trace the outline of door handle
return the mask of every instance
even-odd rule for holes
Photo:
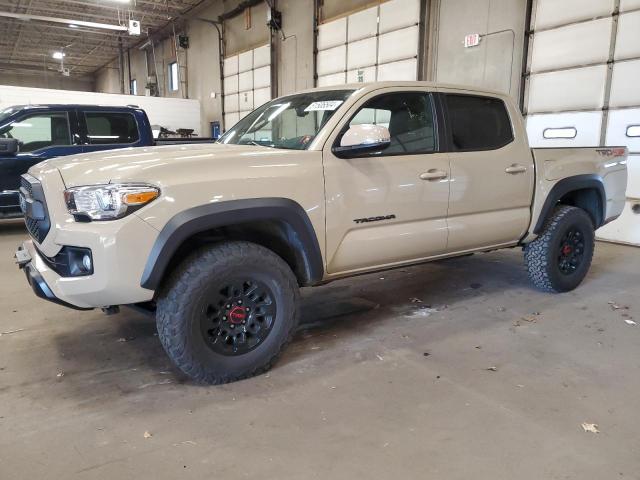
[[[527,167],[517,164],[512,164],[511,166],[506,168],[505,172],[509,174],[514,174],[523,173],[527,171]]]
[[[419,175],[419,179],[430,181],[446,179],[448,176],[447,172],[440,170],[435,169],[431,169]]]

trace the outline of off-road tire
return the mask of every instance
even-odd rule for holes
[[[242,241],[236,241],[212,245],[199,249],[183,261],[172,273],[161,289],[157,299],[156,319],[159,338],[166,352],[177,367],[188,376],[199,383],[222,384],[250,377],[266,371],[275,363],[281,352],[291,339],[298,323],[299,307],[299,290],[295,276],[283,259],[270,250],[259,245]],[[225,355],[215,351],[207,344],[207,336],[201,330],[202,315],[212,289],[226,278],[232,278],[239,275],[252,276],[267,284],[273,293],[276,309],[270,329],[265,339],[251,350],[243,354]]]
[[[535,286],[542,291],[558,293],[573,290],[583,281],[590,267],[594,250],[595,236],[593,223],[589,215],[582,209],[570,206],[560,205],[553,212],[546,222],[543,230],[539,237],[525,246],[524,255],[526,268],[530,279]],[[583,237],[584,247],[580,263],[571,274],[563,274],[559,265],[559,260],[563,239],[571,229],[577,229]]]

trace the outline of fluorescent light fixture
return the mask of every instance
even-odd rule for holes
[[[60,51],[57,51],[52,54],[52,56],[53,58],[59,60],[63,59],[65,57],[65,53]]]
[[[68,26],[71,28],[79,28],[79,26],[75,24],[69,24]]]

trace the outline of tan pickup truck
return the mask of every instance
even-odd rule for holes
[[[200,382],[223,383],[254,375],[269,368],[292,336],[298,321],[299,287],[316,285],[351,275],[495,249],[522,246],[527,270],[535,286],[547,291],[562,292],[577,288],[589,269],[594,249],[594,230],[617,217],[623,209],[627,176],[625,147],[530,150],[520,112],[508,97],[490,91],[418,82],[390,82],[317,89],[279,98],[259,107],[226,132],[218,144],[140,148],[91,153],[50,160],[32,167],[22,180],[21,203],[30,237],[15,254],[37,296],[74,308],[102,308],[109,313],[126,304],[155,312],[160,340],[177,367]]]

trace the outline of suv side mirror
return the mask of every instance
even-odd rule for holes
[[[342,137],[339,147],[334,147],[332,151],[337,156],[341,158],[351,158],[359,155],[383,150],[390,145],[390,134],[388,129],[382,125],[363,124],[351,126]]]
[[[0,138],[0,154],[7,154],[12,155],[18,153],[19,149],[19,144],[17,139],[13,138]]]

